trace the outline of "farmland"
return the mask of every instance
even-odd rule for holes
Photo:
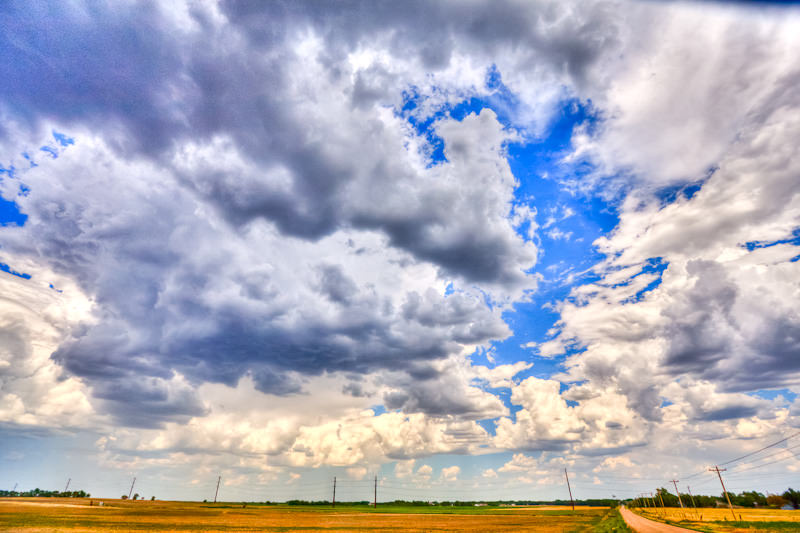
[[[635,509],[637,513],[645,517],[655,520],[664,521],[686,528],[709,532],[747,532],[751,533],[791,531],[800,532],[800,511],[796,511],[772,509],[734,509],[736,521],[728,508],[700,508],[695,513],[694,509],[665,508],[657,513],[647,509]]]
[[[424,531],[519,531],[554,532],[592,531],[602,527],[601,522],[612,523],[615,513],[607,508],[579,508],[575,511],[560,507],[496,508],[454,508],[450,511],[440,508],[380,506],[376,509],[364,506],[318,507],[297,507],[278,505],[215,503],[103,500],[104,506],[98,506],[99,499],[11,498],[0,500],[0,529],[14,531],[180,531],[325,531],[330,532],[363,531],[415,532]]]

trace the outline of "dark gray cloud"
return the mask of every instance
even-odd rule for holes
[[[774,299],[775,295],[763,287],[751,293],[751,286],[743,296],[741,282],[732,278],[721,263],[697,260],[687,263],[687,272],[694,280],[693,285],[685,291],[663,313],[670,321],[663,335],[669,342],[664,361],[666,372],[678,375],[686,373],[722,384],[725,390],[746,391],[794,385],[800,366],[800,316],[785,307],[785,302],[774,300],[774,307],[767,309],[756,298]]]
[[[737,296],[737,288],[728,277],[722,265],[707,261],[690,261],[687,266],[687,273],[695,278],[693,287],[683,293],[681,301],[664,312],[669,320],[666,336],[669,340],[670,346],[664,361],[667,366],[675,367],[682,372],[699,373],[712,372],[716,363],[725,358],[731,347],[737,341],[732,335],[736,330],[731,312]]]
[[[318,59],[326,77],[338,83],[348,54],[375,39],[391,54],[404,59],[420,50],[424,64],[443,64],[454,39],[489,65],[502,50],[524,51],[524,61],[550,63],[555,73],[565,70],[580,79],[613,37],[613,26],[601,9],[582,15],[568,12],[583,23],[545,26],[564,14],[555,6],[537,7],[508,1],[494,5],[369,3],[353,2],[324,6],[294,2],[244,4],[237,2],[220,5],[229,23],[216,22],[208,10],[193,7],[178,25],[179,12],[162,12],[151,5],[135,7],[93,5],[78,10],[65,5],[32,13],[26,3],[4,5],[3,89],[6,112],[33,125],[55,118],[64,123],[88,124],[103,129],[121,128],[129,132],[114,145],[124,153],[136,151],[163,158],[182,140],[227,135],[261,168],[278,165],[289,171],[290,188],[278,192],[264,180],[243,181],[229,169],[222,169],[199,182],[197,175],[186,179],[220,208],[234,224],[264,217],[272,221],[286,234],[314,240],[349,224],[380,229],[391,236],[392,243],[455,274],[480,282],[519,278],[501,265],[520,262],[508,240],[475,225],[444,245],[427,237],[425,225],[458,226],[449,209],[439,211],[448,199],[420,197],[420,208],[403,217],[381,215],[381,205],[367,212],[347,207],[348,185],[370,166],[375,189],[405,177],[378,158],[368,166],[351,160],[375,151],[384,154],[373,135],[353,139],[345,151],[331,150],[307,133],[314,128],[301,108],[307,107],[293,83],[297,77],[290,66],[297,58],[296,43],[309,29],[325,41]],[[350,93],[356,108],[396,101],[405,84],[379,65],[356,71],[354,80],[334,86]],[[369,116],[334,118],[363,123]],[[379,38],[394,27],[389,43]]]
[[[84,136],[76,142],[84,161],[70,160],[69,154],[24,176],[31,193],[19,202],[29,217],[27,225],[4,240],[4,247],[76,280],[95,305],[95,321],[77,325],[52,357],[69,373],[86,378],[99,402],[122,421],[139,427],[203,412],[199,398],[175,388],[178,373],[194,385],[207,380],[232,385],[249,374],[261,391],[288,395],[302,390],[302,376],[333,372],[399,371],[424,384],[440,374],[431,363],[510,332],[497,309],[488,308],[485,298],[512,301],[534,285],[527,272],[536,262],[536,248],[517,234],[510,221],[515,183],[503,155],[503,145],[515,132],[504,130],[490,110],[456,125],[444,120],[435,127],[445,143],[448,161],[429,169],[408,142],[422,142],[404,129],[408,124],[391,116],[407,90],[448,69],[455,54],[469,55],[475,69],[486,71],[502,59],[560,83],[585,83],[599,57],[614,45],[616,31],[603,10],[511,2],[489,4],[365,2],[327,4],[295,2],[223,2],[217,5],[61,4],[45,7],[10,1],[0,8],[0,112],[14,127],[4,128],[0,144],[8,149],[53,127]],[[452,295],[373,278],[384,268],[393,276],[431,264],[442,280],[454,280],[469,291]],[[471,412],[469,400],[409,386],[407,409],[432,413]],[[328,243],[339,234],[372,236],[355,263],[350,249]],[[476,92],[451,72],[440,79],[443,95]],[[351,59],[367,48],[386,57],[355,65]],[[103,141],[83,148],[92,134]],[[375,256],[392,256],[388,264],[374,261]]]

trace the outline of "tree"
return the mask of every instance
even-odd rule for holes
[[[767,503],[769,506],[779,508],[786,505],[787,501],[781,496],[776,494],[772,494],[767,497]]]
[[[138,493],[134,493],[133,498],[133,500],[137,500],[139,498],[139,494]]]
[[[122,500],[127,500],[128,498],[128,496],[123,494],[121,497]]]
[[[792,488],[788,488],[783,494],[783,498],[790,502],[795,509],[800,508],[800,492],[796,491]]]
[[[151,496],[151,501],[154,501],[155,500],[155,496]]]

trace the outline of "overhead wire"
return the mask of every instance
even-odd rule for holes
[[[799,431],[791,435],[757,450],[736,458],[719,464],[719,466],[722,466],[737,462],[743,459],[751,456],[761,452],[765,450],[787,441],[795,437],[800,436],[800,431]]]

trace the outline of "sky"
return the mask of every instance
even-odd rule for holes
[[[247,1],[76,2],[2,2],[0,13],[0,489],[81,489],[108,498],[134,492],[163,499],[211,499],[220,475],[220,500],[328,499],[336,476],[338,499],[368,500],[377,477],[380,499],[566,499],[565,468],[577,498],[630,497],[676,480],[696,493],[721,493],[710,465],[727,463],[728,489],[779,492],[798,482],[800,417],[800,107],[800,7],[777,2],[461,1],[356,2]],[[787,437],[787,441],[745,459],[732,460]]]

